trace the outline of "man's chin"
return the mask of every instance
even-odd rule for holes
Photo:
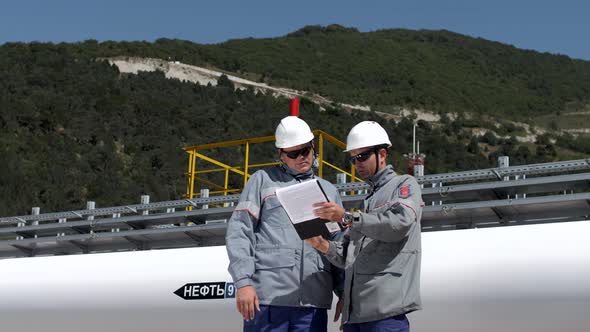
[[[304,173],[308,171],[311,167],[311,165],[307,164],[308,165],[297,166],[296,170],[300,173]]]
[[[357,168],[358,177],[359,177],[365,181],[368,177],[366,172],[362,172],[358,171],[358,170]]]

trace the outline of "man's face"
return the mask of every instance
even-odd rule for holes
[[[304,173],[310,170],[313,160],[313,148],[311,143],[307,143],[288,148],[280,149],[279,148],[280,160],[290,168],[300,173]]]
[[[377,163],[376,155],[373,148],[361,148],[349,151],[350,157],[350,161],[355,165],[357,172],[362,179],[366,180],[374,174],[376,169],[376,161]]]

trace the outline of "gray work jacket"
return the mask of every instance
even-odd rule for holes
[[[230,262],[228,270],[238,288],[250,285],[254,286],[261,304],[282,306],[330,308],[332,301],[332,291],[343,288],[343,270],[331,266],[328,260],[300,239],[283,207],[279,203],[275,193],[277,188],[291,185],[314,178],[313,171],[303,174],[296,174],[290,169],[283,165],[256,172],[251,176],[229,221],[226,236],[226,246]],[[322,179],[318,178],[329,200],[341,204],[341,200],[337,190],[332,184]]]
[[[388,165],[367,181],[371,186],[371,191],[363,203],[361,212],[354,212],[354,221],[342,241],[330,241],[330,246],[326,256],[335,265],[345,269],[344,302],[342,323],[359,323],[379,320],[420,309],[421,305],[419,286],[420,278],[421,247],[420,224],[423,203],[421,197],[420,187],[414,177],[407,175],[397,176],[392,167]]]

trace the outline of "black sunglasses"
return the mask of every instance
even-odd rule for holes
[[[285,151],[282,149],[281,148],[281,152],[285,153],[290,159],[295,159],[299,157],[300,155],[304,157],[308,156],[313,147],[312,148],[311,144],[300,149],[292,151]]]
[[[352,164],[353,164],[358,161],[359,162],[363,162],[369,159],[374,152],[375,154],[375,150],[369,150],[358,154],[354,156],[350,156],[348,159],[349,163]]]

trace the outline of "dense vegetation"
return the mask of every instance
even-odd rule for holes
[[[521,119],[562,110],[567,102],[590,100],[590,62],[573,60],[568,57],[521,50],[506,45],[444,31],[385,30],[368,33],[360,33],[350,29],[334,26],[330,27],[307,27],[282,38],[254,40],[235,40],[205,48],[204,61],[235,71],[262,73],[262,79],[276,84],[317,92],[345,102],[370,105],[386,111],[393,109],[392,105],[433,110],[478,112]]]
[[[337,100],[361,104],[431,107],[440,110],[468,110],[473,105],[482,110],[511,111],[498,95],[525,81],[501,70],[502,62],[514,61],[511,68],[527,75],[542,75],[549,92],[514,95],[520,102],[546,105],[540,112],[547,112],[565,102],[587,98],[589,83],[566,89],[560,84],[588,78],[588,63],[563,57],[522,51],[506,46],[444,32],[383,31],[365,34],[351,30],[306,28],[284,38],[232,41],[219,45],[199,45],[181,41],[161,40],[155,43],[122,43],[89,41],[75,44],[11,43],[0,46],[0,216],[28,213],[31,206],[41,206],[44,212],[83,208],[85,200],[96,200],[99,207],[137,202],[140,194],[150,194],[153,200],[179,199],[184,195],[186,158],[182,146],[273,134],[275,125],[287,112],[288,100],[257,94],[250,90],[235,91],[228,81],[216,87],[202,86],[166,79],[162,73],[119,74],[117,68],[95,59],[105,56],[135,55],[167,58],[200,64],[207,63],[230,70],[261,74],[259,78],[291,87],[308,89],[332,96]],[[494,166],[497,154],[509,154],[515,164],[555,160],[562,149],[590,154],[590,142],[582,138],[544,136],[533,146],[519,145],[514,138],[503,139],[491,134],[476,139],[468,130],[470,122],[462,117],[454,122],[445,117],[438,126],[419,120],[418,136],[427,155],[427,173]],[[409,118],[397,124],[382,119],[372,112],[348,112],[334,107],[321,112],[316,105],[304,99],[301,114],[310,125],[343,139],[352,125],[364,119],[375,119],[384,125],[393,139],[394,163],[399,170],[406,170],[400,154],[410,150],[412,122]],[[483,80],[482,67],[461,57],[471,53],[496,54],[499,60],[488,59],[488,79]],[[215,151],[217,155],[239,163],[239,152]],[[273,158],[272,147],[253,150],[254,155]],[[491,81],[498,86],[497,93],[483,92]],[[415,63],[400,65],[413,49]],[[449,67],[453,61],[473,66],[471,71],[466,67]],[[400,89],[412,80],[416,88]],[[511,51],[507,54],[493,52],[494,48]],[[329,156],[333,159],[343,158],[335,151]],[[520,63],[531,62],[529,69],[521,68]],[[464,89],[461,96],[449,92]],[[394,67],[389,61],[403,61]],[[398,70],[406,72],[401,81]],[[423,46],[430,51],[425,59]],[[534,91],[529,87],[514,91]],[[309,50],[298,49],[308,44]],[[442,67],[456,72],[443,72]]]
[[[352,28],[333,25],[328,27],[308,26],[281,38],[231,40],[221,44],[205,45],[180,40],[160,39],[154,43],[140,42],[111,42],[99,43],[91,41],[67,47],[87,56],[108,56],[131,55],[177,60],[184,63],[215,67],[269,83],[314,92],[345,103],[369,105],[378,111],[395,112],[401,107],[457,112],[468,111],[527,121],[542,114],[554,114],[569,108],[578,109],[590,102],[590,62],[572,59],[566,56],[518,49],[512,46],[444,31],[417,31],[398,29],[361,33]]]

